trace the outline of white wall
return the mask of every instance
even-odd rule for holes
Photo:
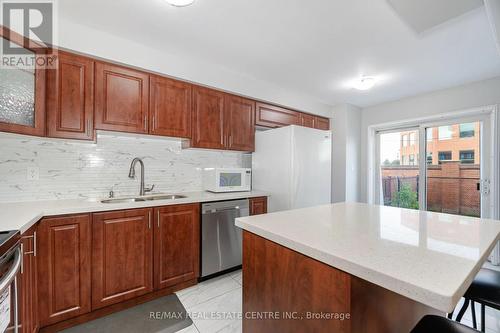
[[[62,47],[82,53],[103,58],[178,78],[236,93],[250,97],[271,102],[292,108],[324,116],[331,117],[331,106],[323,103],[314,98],[295,91],[288,91],[276,85],[258,80],[253,77],[232,71],[224,67],[208,63],[201,59],[189,58],[166,53],[111,34],[100,31],[90,27],[81,25],[61,18],[59,22],[58,45]]]
[[[346,156],[346,201],[356,202],[360,200],[360,179],[361,137],[361,124],[362,116],[361,109],[351,105],[348,105],[347,110],[348,115],[346,125],[347,129]]]
[[[332,202],[341,202],[345,201],[345,186],[346,182],[345,175],[345,170],[346,140],[347,142],[346,135],[346,105],[344,104],[333,107],[333,115],[331,123],[332,137]]]
[[[355,201],[359,201],[360,155],[361,110],[353,105],[345,104],[333,107],[332,130],[332,202]]]
[[[361,138],[361,200],[366,201],[368,197],[367,193],[368,163],[369,148],[368,143],[368,136],[369,126],[429,116],[463,110],[471,108],[496,104],[500,104],[500,77],[492,79],[417,96],[362,109]]]

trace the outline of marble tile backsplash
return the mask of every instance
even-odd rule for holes
[[[86,198],[105,198],[112,189],[116,196],[138,194],[140,173],[137,165],[136,179],[128,178],[130,163],[134,157],[142,158],[145,165],[145,181],[147,185],[155,184],[155,192],[182,192],[202,190],[202,167],[242,167],[244,157],[243,153],[189,149],[182,149],[180,140],[142,136],[133,136],[104,132],[99,134],[95,143],[32,137],[0,133],[0,202]],[[39,169],[39,180],[28,180],[28,168]]]

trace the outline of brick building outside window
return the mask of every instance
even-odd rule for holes
[[[481,126],[479,122],[428,128],[426,134],[426,164],[427,210],[472,216],[480,216],[480,193],[477,189],[477,184],[480,179],[480,132]],[[419,185],[419,161],[418,157],[419,151],[418,130],[400,132],[399,160],[393,161],[381,167],[384,204],[393,206],[401,196],[400,191],[412,191],[418,199]]]

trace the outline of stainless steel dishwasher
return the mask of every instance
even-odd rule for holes
[[[201,249],[202,255],[201,266],[201,278],[202,278],[242,265],[242,230],[235,225],[235,218],[249,215],[249,199],[239,200],[206,203],[202,205]]]

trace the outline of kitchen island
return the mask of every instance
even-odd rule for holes
[[[422,316],[430,313],[443,315],[453,310],[499,239],[500,235],[500,221],[356,203],[339,203],[335,204],[236,219],[236,224],[244,230],[243,247],[243,332],[409,332]]]

